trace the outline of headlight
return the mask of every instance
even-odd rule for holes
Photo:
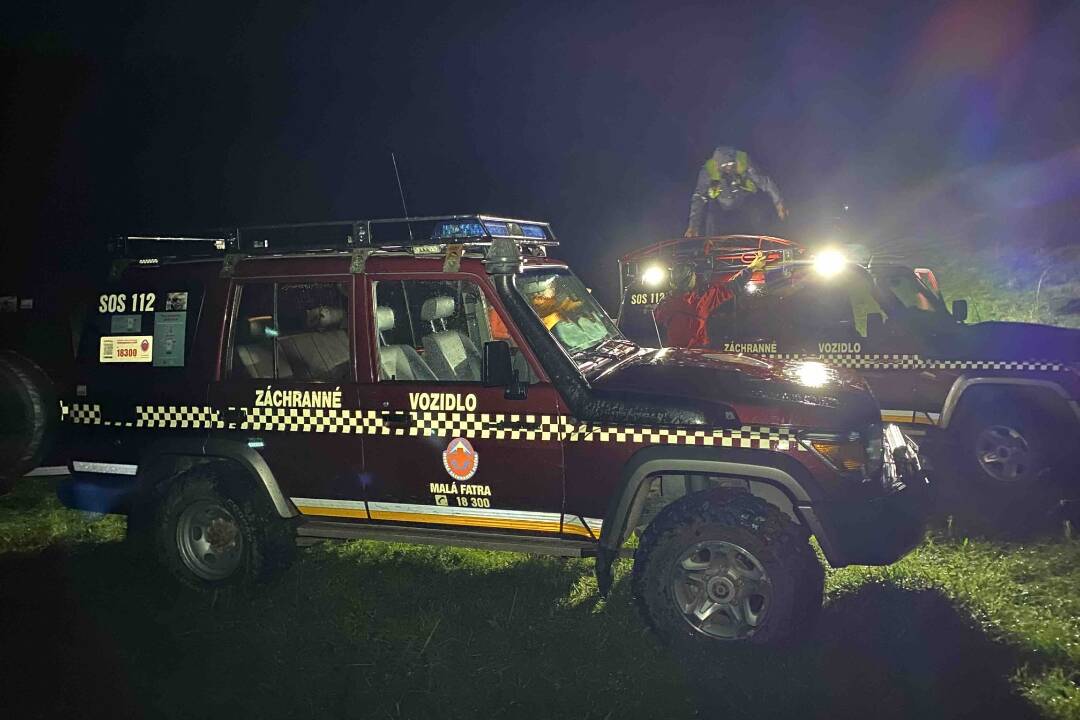
[[[802,442],[835,469],[844,473],[859,473],[864,477],[869,466],[867,448],[860,433],[855,432],[847,434],[825,433],[805,433],[801,436]]]
[[[644,269],[641,275],[641,281],[644,286],[654,288],[659,287],[667,283],[668,275],[667,269],[658,265],[650,265]]]
[[[815,255],[813,259],[813,266],[816,272],[824,278],[830,278],[835,276],[842,271],[847,263],[847,259],[842,251],[835,249],[826,249]]]

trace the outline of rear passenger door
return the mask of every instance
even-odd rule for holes
[[[363,438],[355,417],[357,391],[353,345],[354,327],[353,277],[320,277],[317,281],[283,278],[237,280],[231,294],[231,312],[221,358],[220,379],[211,389],[211,404],[221,424],[214,434],[245,444],[263,456],[282,489],[304,513],[331,497],[339,504],[338,515],[363,515]]]
[[[520,377],[531,380],[526,399],[507,399],[503,387],[484,388],[481,384],[483,342],[502,338],[518,348],[515,332],[481,282],[467,275],[441,276],[437,281],[419,276],[378,275],[370,277],[371,316],[364,319],[371,324],[375,362],[371,384],[360,386],[361,405],[378,409],[366,441],[365,474],[368,480],[370,518],[376,520],[546,534],[583,534],[585,529],[562,524],[563,474],[562,447],[557,434],[558,396],[521,351],[516,353]]]

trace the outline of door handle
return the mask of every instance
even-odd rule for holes
[[[411,413],[402,411],[384,413],[381,418],[385,424],[394,426],[405,427],[411,427],[413,424],[413,418]]]
[[[243,424],[247,419],[247,413],[245,409],[241,408],[228,408],[220,412],[220,416],[223,421],[229,424]]]

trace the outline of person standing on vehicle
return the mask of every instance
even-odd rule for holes
[[[693,264],[688,262],[676,265],[672,270],[671,276],[672,292],[653,310],[653,317],[664,339],[664,346],[693,348],[710,346],[706,322],[717,308],[735,297],[736,292],[740,291],[750,279],[754,272],[765,268],[767,258],[760,251],[748,265],[727,281],[715,281],[702,290],[697,289],[697,275]]]
[[[746,152],[727,146],[718,146],[702,167],[691,200],[688,226],[684,237],[714,236],[724,234],[752,234],[762,232],[773,224],[774,219],[786,220],[787,212],[776,184],[753,164]],[[770,198],[772,207],[765,205]]]

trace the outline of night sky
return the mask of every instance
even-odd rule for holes
[[[7,253],[32,243],[40,260],[80,267],[110,234],[151,230],[168,232],[241,224],[402,215],[389,152],[396,152],[410,212],[418,214],[477,211],[549,219],[565,243],[559,252],[606,298],[619,252],[681,231],[697,169],[716,143],[742,146],[780,184],[798,231],[810,236],[843,204],[877,242],[918,232],[944,238],[1035,227],[1041,236],[1065,237],[1080,215],[1080,3],[977,0],[936,3],[640,3],[626,2],[495,4],[336,3],[311,6],[167,3],[6,3],[0,14],[2,73],[2,220]]]

